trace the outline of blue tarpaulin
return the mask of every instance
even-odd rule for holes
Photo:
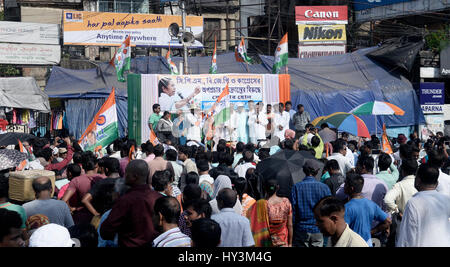
[[[404,77],[388,71],[364,55],[376,48],[368,48],[342,55],[305,59],[289,58],[288,70],[291,77],[291,98],[294,108],[299,104],[303,104],[305,108],[311,115],[311,119],[340,111],[347,112],[353,108],[365,102],[376,100],[389,102],[402,108],[405,112],[405,116],[377,116],[379,133],[384,121],[387,127],[403,127],[424,124],[425,120],[419,104],[417,96],[410,82]],[[81,136],[79,132],[86,128],[110,92],[112,87],[116,88],[116,99],[118,108],[119,128],[122,137],[127,129],[127,88],[126,83],[118,82],[114,68],[107,63],[100,63],[97,68],[85,70],[74,70],[54,66],[44,92],[50,97],[67,99],[66,105],[69,124],[69,132],[77,137]],[[141,74],[170,74],[169,68],[164,57],[159,56],[133,58],[131,62],[131,72]],[[235,61],[234,53],[228,53],[217,56],[218,73],[247,73],[247,65]],[[189,61],[190,74],[203,74],[208,73],[212,57],[191,57]],[[262,64],[248,65],[248,73],[271,74],[273,62],[273,57],[261,56]],[[372,134],[375,130],[374,116],[361,116]],[[172,60],[178,65],[182,58],[173,56]]]

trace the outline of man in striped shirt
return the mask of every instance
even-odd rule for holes
[[[180,204],[176,198],[167,196],[158,199],[155,203],[154,209],[153,222],[154,226],[157,231],[162,233],[153,241],[153,247],[191,247],[191,239],[186,235],[181,232],[178,226],[178,220],[180,216],[181,210]]]

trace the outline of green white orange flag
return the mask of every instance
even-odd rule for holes
[[[176,65],[171,59],[171,55],[170,42],[169,44],[169,50],[167,54],[166,55],[167,64],[169,65],[170,69],[171,75],[179,75],[178,69]]]
[[[279,74],[280,70],[282,67],[287,65],[288,63],[288,34],[286,33],[279,43],[275,52],[275,59],[272,71],[273,74]]]
[[[217,70],[216,55],[216,35],[215,38],[215,45],[212,58],[211,63],[210,69],[209,70],[209,74],[217,74]]]
[[[219,125],[224,123],[228,121],[230,118],[230,98],[228,82],[226,86],[224,89],[217,100],[214,105],[215,109],[213,112],[214,116],[214,121],[215,125]]]
[[[111,58],[110,64],[114,66],[116,70],[117,77],[119,82],[124,82],[126,81],[124,77],[124,71],[130,70],[131,54],[131,50],[130,43],[131,45],[130,36],[128,36],[117,51],[112,59]]]
[[[236,49],[235,53],[236,61],[240,62],[244,62],[250,64],[254,63],[253,62],[253,60],[247,55],[247,51],[245,45],[244,38],[241,38],[241,41]]]
[[[21,171],[25,168],[27,164],[27,160],[23,160],[19,165],[19,166],[16,167],[16,171]],[[18,143],[20,152],[27,153],[25,150],[23,145],[21,141],[18,138]]]
[[[393,154],[393,151],[388,139],[386,131],[386,127],[384,123],[383,125],[383,133],[381,142],[382,144],[382,148],[383,152],[387,153],[388,154]]]
[[[116,106],[115,95],[115,89],[113,88],[109,96],[85,131],[78,142],[83,149],[92,151],[99,146],[103,147],[103,148],[107,146],[117,139],[119,135],[118,126],[118,122]]]
[[[149,140],[155,147],[157,144],[161,144],[160,143],[154,131],[152,130],[154,129],[150,129],[150,136]]]

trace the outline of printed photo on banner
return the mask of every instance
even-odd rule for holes
[[[118,138],[118,122],[114,89],[106,101],[95,116],[93,120],[89,125],[86,130],[83,134],[79,141],[80,146],[82,147],[84,151],[91,151],[98,150],[104,148],[110,144]]]
[[[192,105],[200,108],[204,111],[210,109],[217,99],[228,83],[230,95],[229,98],[231,103],[243,103],[245,106],[250,99],[256,102],[263,101],[263,92],[264,84],[262,75],[254,74],[245,75],[233,74],[231,75],[158,75],[158,102],[161,106],[161,111],[169,111],[174,114],[180,109],[184,111],[189,110]]]

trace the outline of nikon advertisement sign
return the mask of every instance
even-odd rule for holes
[[[312,44],[346,44],[346,29],[345,25],[298,25],[299,43]]]

